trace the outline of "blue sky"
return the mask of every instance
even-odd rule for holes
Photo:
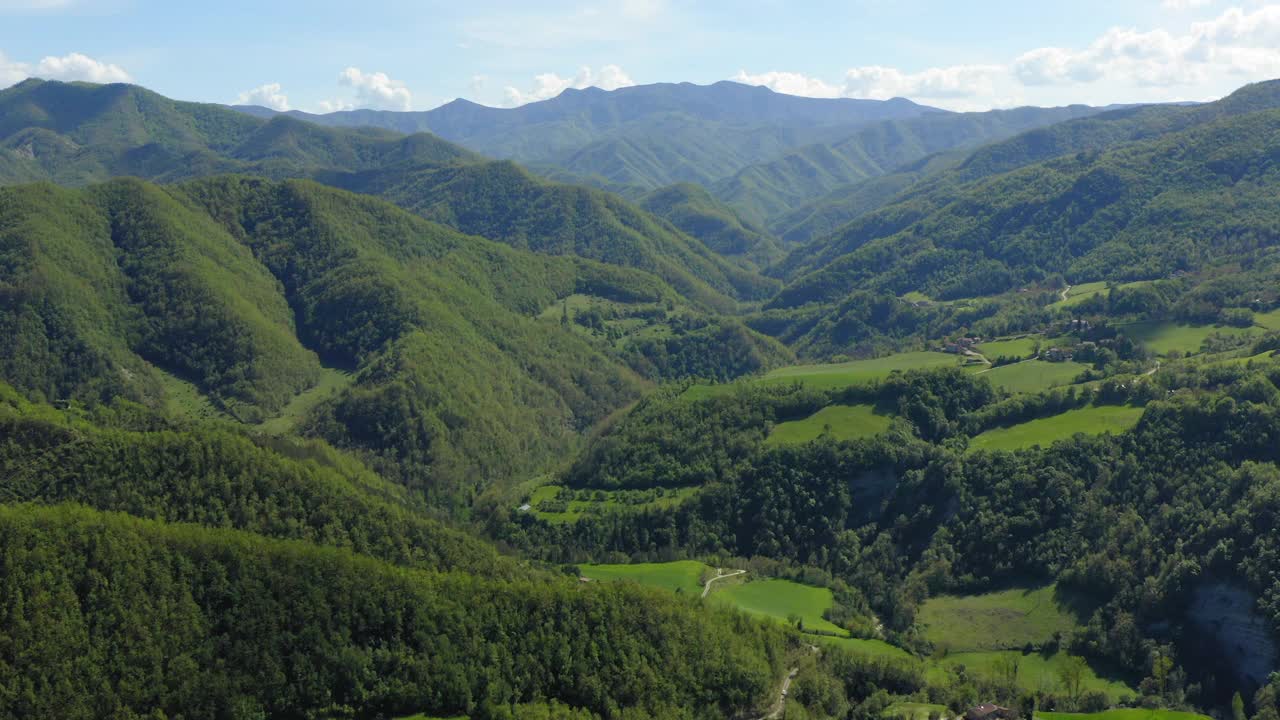
[[[562,0],[554,2],[400,0],[194,3],[177,0],[0,0],[0,87],[30,76],[139,83],[175,98],[217,102],[246,102],[313,111],[352,107],[425,110],[461,96],[490,105],[511,105],[549,97],[570,86],[598,85],[609,89],[637,83],[734,79],[797,94],[880,98],[900,96],[961,111],[1013,106],[1210,99],[1248,82],[1280,76],[1280,5],[1252,0],[1037,0],[1030,1],[850,0],[841,3],[770,0]]]

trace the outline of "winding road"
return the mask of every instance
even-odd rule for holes
[[[701,596],[703,598],[707,597],[712,587],[712,584],[718,580],[738,576],[746,573],[748,571],[740,570],[728,573],[724,573],[722,569],[717,568],[717,576],[708,580],[704,586],[704,590]]]
[[[1068,295],[1073,286],[1067,285],[1061,292],[1061,302],[1066,302],[1068,298]]]
[[[767,714],[761,716],[756,720],[775,720],[781,716],[785,707],[785,703],[793,678],[798,674],[798,668],[792,668],[784,680],[782,686],[779,696]]]

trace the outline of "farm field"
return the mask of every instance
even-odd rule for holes
[[[805,419],[781,423],[775,426],[766,440],[766,444],[799,444],[819,438],[829,426],[829,437],[838,440],[848,440],[875,436],[889,429],[892,421],[890,416],[875,413],[874,408],[868,405],[858,405],[854,406],[834,405],[822,409]]]
[[[1280,308],[1268,312],[1255,315],[1254,321],[1258,325],[1269,330],[1280,330]]]
[[[903,371],[912,369],[957,366],[961,364],[958,356],[944,353],[923,351],[896,354],[879,358],[834,364],[794,366],[776,369],[757,381],[768,385],[798,381],[815,388],[837,388],[882,379],[889,376],[895,370]]]
[[[1044,337],[1037,335],[1014,339],[993,341],[981,343],[975,347],[976,351],[992,361],[1000,357],[1011,357],[1028,358],[1033,356],[1037,345],[1045,346]]]
[[[942,717],[949,715],[948,709],[943,705],[913,702],[897,702],[888,707],[881,715],[886,718],[898,718],[902,720],[927,720],[931,715]]]
[[[1198,353],[1204,340],[1214,333],[1229,335],[1251,335],[1261,332],[1257,327],[1243,328],[1207,325],[1199,326],[1178,324],[1171,322],[1141,322],[1122,326],[1121,330],[1140,343],[1153,353],[1163,356],[1175,351],[1192,354]]]
[[[822,615],[833,603],[832,593],[829,589],[809,586],[782,579],[766,579],[713,589],[710,597],[734,604],[746,612],[771,617],[786,623],[792,616],[799,616],[803,629],[844,634],[845,630],[824,619]]]
[[[823,644],[842,648],[854,654],[883,658],[891,660],[915,660],[914,656],[902,649],[881,640],[829,636],[825,635],[810,635],[806,636],[816,644]]]
[[[1078,626],[1078,620],[1071,610],[1063,606],[1052,585],[1031,589],[1016,588],[981,595],[961,596],[941,596],[927,600],[920,608],[918,619],[925,627],[925,637],[939,647],[951,652],[1020,649],[1029,643],[1036,644],[1051,640],[1055,632],[1069,633]]]
[[[1055,387],[1069,384],[1090,366],[1074,362],[1050,362],[1039,360],[1030,360],[979,372],[994,385],[1014,393],[1029,393],[1043,391]]]
[[[1099,434],[1106,432],[1120,433],[1134,426],[1142,416],[1145,408],[1128,406],[1093,406],[1067,411],[1055,416],[1033,420],[1013,426],[990,429],[972,438],[969,446],[971,451],[986,450],[1015,450],[1038,446],[1047,447],[1055,441],[1071,437],[1078,433]]]
[[[1036,712],[1036,717],[1045,720],[1209,720],[1208,716],[1187,712],[1168,710],[1133,708],[1123,708],[1093,713]]]
[[[564,510],[543,510],[545,504],[556,502],[564,487],[557,485],[543,485],[532,491],[529,502],[532,511],[540,518],[552,523],[567,523],[576,521],[586,514],[600,514],[621,510],[661,509],[675,507],[696,494],[700,488],[696,487],[649,490],[602,490],[584,491],[592,499],[576,499],[566,502]]]
[[[711,571],[709,567],[697,561],[675,561],[677,562],[603,565],[581,565],[579,569],[584,577],[601,582],[630,580],[643,585],[661,588],[672,591],[680,591],[686,594],[700,595],[703,589],[700,579],[704,572]]]
[[[1052,691],[1061,689],[1060,669],[1068,659],[1067,653],[1059,652],[1048,656],[1038,653],[1024,654],[1020,651],[1002,651],[998,652],[976,652],[951,654],[942,659],[933,661],[926,674],[931,682],[942,682],[952,668],[963,666],[968,673],[991,676],[998,675],[997,662],[1004,658],[1015,658],[1018,663],[1017,681],[1020,687],[1028,693],[1041,690]],[[1094,668],[1088,667],[1082,679],[1082,691],[1103,691],[1115,702],[1126,696],[1136,696],[1136,691],[1124,682],[1099,675]],[[1044,713],[1037,713],[1037,717],[1045,717]]]
[[[1097,281],[1074,286],[1070,290],[1065,301],[1059,301],[1056,305],[1060,307],[1071,307],[1082,303],[1097,295],[1108,295],[1107,281]],[[1136,281],[1117,285],[1121,288],[1128,288],[1150,283],[1150,281]]]

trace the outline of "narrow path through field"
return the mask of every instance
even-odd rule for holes
[[[1146,376],[1150,376],[1153,375],[1161,369],[1161,363],[1157,359],[1155,367],[1143,374]]]
[[[1067,301],[1069,292],[1072,288],[1072,285],[1067,285],[1061,292],[1061,302]]]
[[[712,584],[718,580],[719,580],[744,574],[748,571],[740,570],[728,573],[724,573],[722,569],[717,568],[717,576],[708,580],[704,587],[704,590],[701,597],[706,598],[712,588]]]
[[[758,720],[774,720],[780,717],[785,707],[785,703],[788,692],[793,679],[798,674],[798,668],[792,668],[784,680],[782,686],[779,696],[768,713],[760,717]]]
[[[1039,359],[1039,355],[1006,365],[999,367],[1009,367],[1015,365],[1033,361]],[[998,368],[995,366],[991,366],[983,370],[979,371],[974,374],[983,374]]]

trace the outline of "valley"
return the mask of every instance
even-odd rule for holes
[[[569,88],[503,109],[456,99],[433,110],[343,109],[331,112],[177,101],[136,84],[20,79],[0,96],[0,452],[0,717],[682,720],[1184,720],[1280,718],[1280,538],[1280,81],[1253,82],[1210,102],[957,111],[901,98],[800,97],[734,81]]]

